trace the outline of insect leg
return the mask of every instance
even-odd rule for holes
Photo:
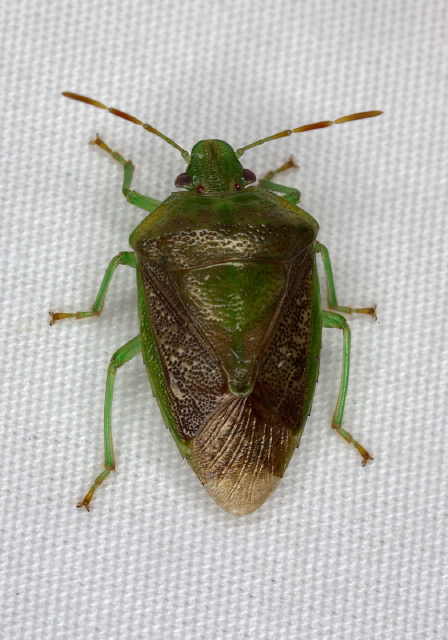
[[[336,430],[345,440],[356,448],[363,458],[363,467],[368,461],[374,458],[346,431],[341,427],[348,385],[350,362],[350,349],[351,335],[350,328],[345,318],[339,314],[329,311],[322,311],[323,326],[327,328],[337,328],[343,330],[343,363],[340,387],[336,405],[332,420],[332,428]]]
[[[148,212],[155,210],[160,203],[160,201],[141,194],[130,189],[131,184],[135,167],[131,160],[125,160],[118,152],[114,151],[97,135],[95,139],[90,144],[99,146],[108,153],[118,162],[124,167],[124,178],[122,188],[122,192],[128,202]]]
[[[277,169],[269,172],[262,178],[259,181],[259,185],[264,188],[286,194],[284,199],[294,204],[299,204],[301,194],[297,189],[285,186],[272,182],[272,178],[276,175],[291,168],[297,168],[297,167],[292,156],[290,156],[289,160]]]
[[[136,264],[135,257],[133,252],[122,252],[111,260],[105,274],[98,293],[91,310],[72,313],[54,312],[49,312],[52,318],[49,325],[53,325],[56,321],[69,318],[81,319],[100,315],[102,311],[106,294],[113,275],[118,265],[126,265],[135,268]]]
[[[117,369],[141,352],[141,343],[140,334],[124,345],[113,354],[108,369],[107,373],[104,414],[104,448],[105,452],[104,465],[105,470],[97,477],[82,501],[76,505],[79,507],[84,507],[89,511],[89,505],[96,490],[106,478],[111,471],[115,470],[115,459],[113,449],[111,417],[113,394],[115,380]]]
[[[348,314],[356,313],[372,315],[375,320],[376,318],[376,305],[368,308],[354,308],[339,306],[337,300],[332,269],[328,249],[322,244],[316,241],[315,248],[316,253],[320,253],[321,255],[324,267],[327,285],[327,301],[329,309]]]

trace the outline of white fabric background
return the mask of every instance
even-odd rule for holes
[[[7,639],[103,639],[200,640],[257,639],[356,640],[446,639],[448,635],[447,580],[447,297],[447,18],[444,0],[196,1],[0,1],[1,92],[1,413],[0,637]],[[376,458],[363,470],[358,454],[329,429],[339,381],[342,335],[325,329],[321,371],[313,408],[303,439],[276,494],[252,516],[236,517],[221,511],[206,494],[164,427],[139,357],[118,373],[113,418],[118,472],[98,491],[89,514],[74,507],[102,466],[102,408],[106,368],[112,352],[137,333],[135,272],[121,267],[115,275],[102,318],[48,326],[48,310],[71,311],[90,308],[109,259],[128,247],[127,238],[144,213],[129,206],[120,194],[122,171],[108,156],[86,144],[98,131],[111,146],[136,162],[135,189],[156,198],[166,198],[184,164],[177,151],[139,128],[100,111],[59,97],[62,89],[80,92],[145,119],[188,149],[202,137],[220,137],[237,147],[286,128],[368,109],[384,109],[382,117],[291,137],[246,152],[243,163],[260,175],[294,155],[301,167],[283,178],[302,191],[302,205],[321,223],[320,239],[331,251],[340,304],[358,306],[378,303],[378,323],[366,317],[351,317],[353,356],[345,425]]]

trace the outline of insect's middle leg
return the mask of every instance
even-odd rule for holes
[[[350,362],[350,353],[351,335],[350,328],[345,318],[340,314],[329,311],[322,311],[323,326],[327,328],[337,328],[343,330],[343,363],[340,387],[337,401],[331,425],[345,440],[356,448],[363,458],[363,467],[367,461],[373,459],[363,446],[358,443],[350,434],[341,427],[348,386]]]
[[[327,287],[327,301],[329,309],[339,312],[350,314],[355,313],[371,315],[375,320],[377,318],[376,313],[376,305],[368,308],[356,308],[346,307],[338,305],[334,281],[331,263],[328,250],[323,244],[316,242],[315,247],[316,253],[320,253],[321,255],[326,277]]]
[[[115,458],[113,449],[111,417],[114,386],[117,369],[129,361],[141,352],[141,341],[140,334],[116,351],[112,357],[108,368],[106,386],[104,413],[104,470],[96,479],[82,501],[77,504],[78,507],[84,507],[89,511],[89,505],[96,490],[113,470],[115,470]]]
[[[259,185],[264,188],[279,192],[284,194],[284,199],[294,204],[298,204],[301,196],[300,191],[294,188],[285,186],[272,182],[272,178],[278,174],[292,168],[298,168],[291,155],[287,162],[277,169],[269,172],[265,176],[259,180]]]
[[[118,162],[124,167],[124,176],[122,188],[122,192],[128,202],[151,213],[154,210],[160,205],[160,201],[141,194],[130,189],[131,184],[135,167],[131,160],[125,160],[118,152],[114,151],[97,135],[95,139],[90,144],[99,146],[108,153]]]
[[[136,262],[134,252],[122,252],[113,258],[109,264],[100,287],[99,291],[90,311],[81,311],[72,313],[58,312],[50,312],[51,318],[50,325],[53,325],[56,321],[70,318],[81,319],[90,317],[99,316],[102,312],[107,291],[116,268],[120,265],[125,265],[136,268]]]

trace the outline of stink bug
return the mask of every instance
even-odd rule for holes
[[[340,312],[375,315],[375,308],[353,308],[338,306],[328,250],[316,240],[319,224],[299,206],[300,191],[272,182],[273,177],[294,165],[292,159],[251,186],[257,180],[253,172],[242,167],[239,159],[249,148],[292,134],[382,114],[376,110],[286,130],[235,150],[222,140],[203,140],[195,144],[190,154],[155,128],[123,112],[77,94],[63,92],[63,96],[95,106],[134,123],[165,140],[180,152],[188,167],[175,179],[175,185],[187,192],[173,192],[163,203],[131,190],[134,165],[109,147],[98,135],[93,142],[124,167],[123,194],[130,203],[145,210],[149,214],[129,236],[133,252],[120,252],[110,263],[91,311],[72,313],[51,313],[51,324],[65,318],[100,316],[110,281],[118,264],[136,268],[140,333],[113,354],[107,373],[104,426],[105,438],[105,468],[78,506],[88,509],[94,492],[116,466],[112,443],[111,410],[115,376],[118,368],[141,352],[157,403],[178,447],[214,500],[224,509],[235,514],[247,514],[258,508],[277,486],[302,435],[311,407],[318,374],[322,327],[337,328],[343,331],[343,364],[340,388],[331,426],[360,452],[364,465],[372,456],[341,426],[348,384],[350,353],[350,328]],[[321,253],[327,281],[328,310],[322,310],[315,254]]]

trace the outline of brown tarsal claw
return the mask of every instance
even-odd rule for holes
[[[363,467],[366,466],[367,462],[374,459],[366,450],[365,453],[363,456],[362,465]]]
[[[58,320],[66,319],[73,316],[73,314],[56,312],[48,312],[51,316],[50,326],[54,325]]]
[[[95,139],[90,141],[89,144],[92,145],[97,145],[102,141],[98,133],[97,132]]]

